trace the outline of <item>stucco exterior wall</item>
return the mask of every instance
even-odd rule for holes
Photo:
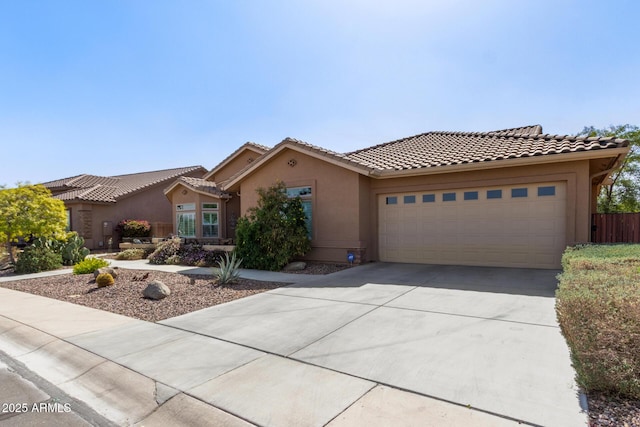
[[[223,182],[242,169],[246,167],[259,157],[262,154],[247,148],[214,173],[213,175],[207,178],[207,180],[219,183]]]
[[[249,208],[257,205],[258,196],[255,190],[260,187],[266,188],[281,180],[289,187],[312,186],[312,250],[305,258],[313,260],[346,262],[347,249],[366,246],[367,238],[363,239],[361,233],[369,228],[365,226],[368,214],[361,212],[362,206],[368,206],[368,202],[363,204],[360,194],[363,182],[357,173],[294,150],[285,149],[241,182],[241,214],[245,215]],[[364,199],[368,198],[368,192],[365,191]]]

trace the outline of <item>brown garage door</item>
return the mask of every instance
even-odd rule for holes
[[[465,189],[386,194],[379,196],[379,253],[381,261],[396,262],[546,268],[559,268],[561,255],[565,247],[566,211],[566,184],[562,182],[537,184],[472,188]]]

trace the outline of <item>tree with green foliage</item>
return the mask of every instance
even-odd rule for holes
[[[612,137],[629,140],[630,150],[620,167],[612,173],[610,183],[602,185],[598,200],[598,213],[640,212],[640,127],[626,124],[597,129],[592,126],[583,129],[577,136],[600,137]]]
[[[42,185],[18,184],[17,188],[0,189],[0,239],[5,243],[11,262],[15,264],[15,260],[11,248],[11,242],[17,242],[19,238],[40,237],[47,237],[65,232],[67,224],[66,210],[63,202],[52,197],[51,192]]]
[[[305,255],[311,248],[306,225],[306,218],[300,197],[288,198],[285,183],[279,182],[266,189],[260,188],[256,191],[259,195],[258,206],[250,209],[247,215],[239,219],[236,228],[237,254],[243,261],[243,265],[248,268],[277,271],[283,267],[295,257]]]

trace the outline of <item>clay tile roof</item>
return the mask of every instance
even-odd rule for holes
[[[157,184],[175,179],[185,174],[199,170],[206,171],[202,166],[186,167],[106,177],[85,174],[44,183],[42,184],[47,188],[58,191],[68,189],[53,197],[63,200],[79,200],[95,202],[115,203],[119,198]]]
[[[181,176],[183,177],[178,178],[177,182],[187,186],[197,191],[205,192],[221,196],[225,196],[229,195],[218,188],[215,182],[210,181],[200,178]]]
[[[505,136],[510,134],[517,135],[515,134],[522,135],[540,135],[542,132],[542,125],[533,125],[531,126],[526,126],[517,128],[513,128],[488,132],[489,133],[499,135],[503,135]]]
[[[528,127],[489,132],[431,132],[417,135],[359,150],[346,154],[346,158],[379,171],[424,168],[482,162],[490,162],[508,159],[558,154],[612,148],[626,147],[629,141],[610,138],[588,138],[542,134],[537,125]]]
[[[354,166],[362,168],[374,169],[359,160],[350,158],[348,154],[344,154],[340,153],[317,146],[308,143],[291,137],[287,137],[278,145],[285,144],[290,144],[297,145],[301,147],[315,152],[325,157],[328,157],[346,164],[350,164]]]

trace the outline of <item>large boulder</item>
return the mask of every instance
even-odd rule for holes
[[[98,277],[98,275],[103,274],[109,274],[115,279],[117,278],[118,274],[117,269],[112,267],[103,267],[94,271],[94,279]]]
[[[158,280],[153,280],[155,281],[150,282],[147,286],[143,291],[143,296],[148,299],[159,300],[163,299],[170,295],[171,292],[169,287],[162,282]]]

